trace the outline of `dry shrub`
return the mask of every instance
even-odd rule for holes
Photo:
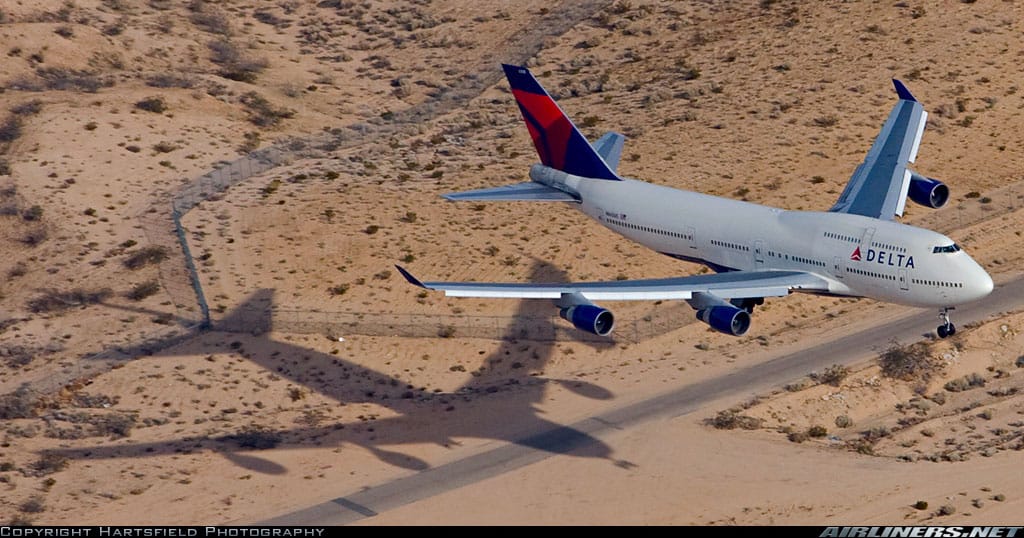
[[[166,260],[169,256],[169,252],[166,247],[158,245],[152,245],[139,250],[131,254],[128,258],[123,261],[124,265],[130,269],[136,270],[151,264],[156,264]]]
[[[48,290],[41,295],[29,301],[28,306],[29,310],[35,313],[48,313],[64,311],[71,308],[99,303],[112,296],[113,292],[107,288],[95,290],[87,290],[80,288],[68,291]]]
[[[927,342],[919,342],[914,344],[903,346],[893,342],[888,349],[879,355],[879,364],[883,375],[890,378],[905,381],[916,381],[927,382],[943,370],[945,364],[939,359],[932,356],[930,346]]]
[[[242,448],[249,448],[259,450],[271,449],[277,446],[282,440],[281,435],[262,426],[248,426],[237,434],[224,438],[227,440],[236,443]]]
[[[739,428],[741,429],[752,430],[760,428],[762,424],[762,419],[757,418],[741,414],[732,409],[719,412],[715,417],[706,420],[706,422],[718,429],[734,429]]]
[[[5,420],[23,418],[34,418],[37,414],[39,403],[39,396],[26,384],[21,386],[12,393],[0,396],[0,419]]]

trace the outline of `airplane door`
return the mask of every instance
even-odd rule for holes
[[[862,250],[866,250],[871,247],[871,243],[875,232],[875,228],[867,228],[864,234],[862,239],[861,246]],[[866,255],[865,251],[862,255]]]
[[[692,227],[688,227],[686,233],[686,238],[687,244],[690,249],[697,250],[695,235],[695,229]]]
[[[842,257],[834,257],[833,260],[832,274],[837,278],[843,278],[845,270]]]
[[[905,291],[909,290],[909,286],[907,274],[907,269],[898,269],[898,277],[900,289]]]
[[[763,267],[764,263],[764,257],[763,253],[764,249],[764,242],[760,240],[754,241],[754,254],[755,266],[759,268]]]

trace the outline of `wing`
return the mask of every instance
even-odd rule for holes
[[[911,174],[906,164],[914,162],[925,126],[927,115],[922,106],[899,80],[892,81],[900,99],[892,111],[862,164],[858,166],[835,205],[829,210],[833,212],[856,214],[886,220],[893,220],[895,215],[902,216],[910,183]]]
[[[443,195],[444,198],[453,201],[547,201],[578,202],[579,200],[568,193],[534,182],[527,182],[512,185],[453,193]]]
[[[825,279],[809,273],[794,271],[740,271],[684,277],[660,279],[573,283],[487,283],[465,282],[421,282],[400,266],[395,267],[411,283],[422,288],[445,291],[446,296],[463,297],[559,299],[566,294],[579,294],[589,300],[646,300],[691,299],[694,293],[710,293],[723,299],[785,296],[793,290],[828,291],[828,283]]]

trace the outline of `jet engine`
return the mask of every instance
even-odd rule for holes
[[[949,195],[949,188],[942,182],[938,180],[924,177],[916,173],[912,172],[910,185],[908,191],[908,197],[917,204],[927,207],[935,209],[942,207],[948,201]]]
[[[578,304],[561,308],[559,314],[564,319],[571,322],[576,328],[587,332],[601,336],[606,336],[611,333],[614,326],[614,315],[608,310],[592,304]]]
[[[728,306],[713,306],[697,311],[697,319],[707,324],[717,331],[734,336],[740,336],[747,332],[751,323],[751,318],[749,313],[745,310],[730,305]]]

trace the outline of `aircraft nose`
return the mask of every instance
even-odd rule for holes
[[[979,266],[977,273],[972,280],[972,295],[971,300],[975,300],[983,298],[989,295],[994,290],[994,284],[990,275]]]

